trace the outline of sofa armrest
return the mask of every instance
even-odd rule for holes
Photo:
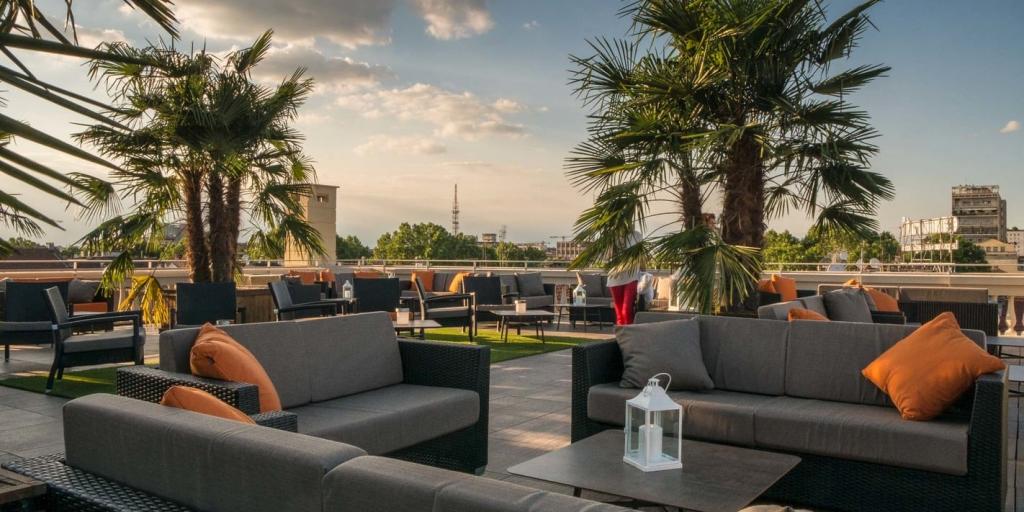
[[[430,386],[449,387],[477,391],[485,401],[489,394],[490,356],[490,347],[483,346],[430,342],[405,339],[398,339],[403,369],[403,383]]]
[[[116,394],[155,403],[159,403],[167,389],[176,385],[194,387],[206,391],[248,415],[258,414],[260,409],[258,385],[197,377],[190,374],[168,372],[154,368],[139,365],[118,368],[116,378]]]
[[[878,324],[897,324],[901,325],[906,323],[906,316],[901,312],[890,312],[872,311],[871,314],[873,323]]]
[[[595,342],[577,345],[572,347],[572,395],[571,399],[572,417],[572,442],[578,441],[592,434],[587,426],[588,419],[587,412],[589,389],[594,385],[618,381],[621,377],[623,372],[623,365],[621,352],[616,341]]]
[[[269,412],[253,414],[250,417],[259,425],[289,432],[297,432],[298,416],[294,413],[286,411],[271,411]]]
[[[977,496],[992,496],[994,501],[987,503],[978,503],[978,509],[1001,510],[1006,490],[1007,414],[1007,377],[1006,370],[983,375],[976,380],[975,384],[968,439],[968,474],[978,487],[989,487],[985,489],[979,489]]]

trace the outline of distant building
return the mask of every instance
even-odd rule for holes
[[[44,247],[20,248],[14,249],[12,253],[5,258],[0,258],[0,269],[7,270],[63,269],[73,267],[70,263],[64,260],[58,248],[50,244]]]
[[[1007,272],[1013,272],[1017,271],[1018,257],[1016,247],[1012,244],[993,239],[989,239],[976,244],[985,251],[986,257],[986,261],[995,268]]]
[[[480,240],[480,244],[484,246],[495,246],[498,242],[498,235],[495,233],[482,233]]]
[[[556,243],[552,259],[557,260],[562,260],[567,261],[572,260],[579,256],[581,252],[585,249],[584,245],[571,240],[559,240]]]
[[[294,267],[317,266],[325,266],[333,264],[336,260],[336,230],[337,186],[313,184],[311,194],[300,198],[300,203],[303,209],[305,219],[319,235],[322,244],[326,252],[323,256],[311,255],[297,246],[289,239],[286,244],[284,265]]]
[[[952,236],[957,232],[958,218],[951,216],[924,219],[918,219],[902,218],[899,230],[899,240],[902,252],[906,253],[929,252],[946,252],[955,250],[957,245]]]
[[[1024,257],[1024,230],[1016,229],[1007,229],[1007,242],[1015,246],[1018,257]]]
[[[958,227],[956,233],[966,240],[977,243],[993,239],[1003,242],[1007,241],[1006,216],[1006,201],[1001,198],[999,186],[960,185],[952,187],[952,215],[958,219]]]

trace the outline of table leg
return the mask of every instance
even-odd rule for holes
[[[545,329],[542,322],[537,325],[539,325],[540,337],[543,345],[544,344],[546,343],[545,334]]]
[[[581,495],[582,489],[578,487],[574,487],[573,490],[573,496],[578,498],[582,496]]]

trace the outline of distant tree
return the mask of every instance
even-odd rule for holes
[[[463,234],[454,235],[440,225],[433,223],[422,223],[416,224],[402,223],[396,231],[381,235],[373,251],[373,257],[380,259],[433,259],[437,260],[450,259],[481,259],[482,254],[486,256],[486,251],[478,245],[475,237]]]
[[[524,252],[524,260],[531,261],[543,261],[547,259],[547,255],[546,251],[540,248],[536,247],[528,247]]]
[[[500,261],[520,261],[525,259],[525,251],[515,244],[508,242],[501,242],[494,247],[496,259]]]
[[[27,249],[44,247],[43,245],[33,240],[27,238],[21,237],[14,237],[6,240],[7,244],[14,249]]]
[[[780,233],[773,230],[770,230],[765,233],[764,244],[762,251],[763,258],[765,263],[786,263],[790,262],[797,263],[809,261],[807,251],[801,239],[793,235],[787,230]]]
[[[363,244],[357,236],[351,235],[344,237],[336,234],[336,256],[338,259],[351,260],[370,257],[373,253],[371,249]]]
[[[954,263],[961,264],[987,264],[987,258],[984,249],[970,241],[964,240],[959,240],[958,246],[953,255]],[[986,272],[990,270],[988,266],[968,266],[964,267],[957,267],[955,272]]]

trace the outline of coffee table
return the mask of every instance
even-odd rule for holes
[[[42,496],[45,495],[47,487],[45,483],[37,481],[33,479],[4,469],[0,469],[0,509],[7,510],[43,510]]]
[[[419,330],[418,339],[425,339],[425,329],[441,328],[441,326],[437,321],[433,320],[414,319],[406,323],[399,323],[396,321],[392,321],[396,334],[400,334],[405,331],[408,331],[411,336],[416,336],[416,331]]]
[[[527,310],[522,312],[518,312],[514,310],[495,310],[489,312],[498,318],[499,333],[507,344],[508,340],[508,334],[511,327],[517,328],[517,335],[521,326],[533,326],[536,331],[536,335],[541,339],[542,343],[546,342],[544,335],[544,323],[553,319],[556,315],[550,311],[542,310]]]
[[[582,489],[628,498],[627,506],[662,505],[703,512],[734,512],[747,506],[796,466],[801,460],[798,456],[696,441],[682,440],[683,468],[646,473],[623,462],[624,436],[622,430],[608,430],[510,468],[509,473],[574,487],[574,495],[579,496]]]

